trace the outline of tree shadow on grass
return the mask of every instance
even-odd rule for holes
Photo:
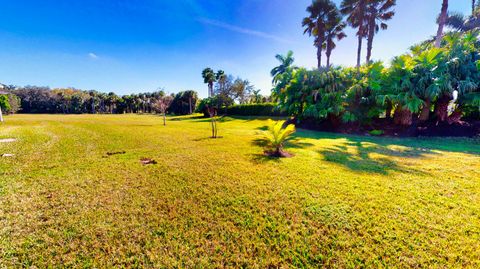
[[[368,143],[368,146],[359,141],[353,142],[350,141],[342,145],[338,145],[318,151],[323,157],[325,161],[341,165],[353,171],[377,174],[386,175],[393,171],[397,172],[421,174],[425,175],[427,173],[411,167],[400,165],[392,159],[392,157],[417,158],[421,158],[439,154],[428,150],[423,149],[407,148],[400,150],[395,150],[381,145]],[[370,157],[375,153],[383,156],[375,158]]]
[[[253,154],[252,157],[252,162],[256,164],[261,164],[271,162],[280,162],[281,157],[276,157],[268,156],[265,154]]]
[[[414,137],[403,138],[391,137],[380,137],[353,135],[334,133],[313,131],[302,129],[297,129],[296,137],[304,139],[343,139],[350,143],[371,143],[376,145],[375,149],[378,153],[386,155],[405,157],[413,157],[417,156],[421,157],[426,154],[440,154],[433,151],[456,152],[480,156],[480,140],[473,138],[436,138]],[[391,149],[392,146],[397,147],[404,147],[408,149],[400,151]]]
[[[168,118],[168,120],[173,121],[185,121],[192,120],[205,119],[209,119],[203,116],[204,115],[200,115],[198,116],[172,116]]]
[[[288,140],[285,144],[285,149],[288,150],[288,148],[298,148],[296,149],[306,148],[314,146],[314,144],[306,142],[302,142],[300,138],[293,137],[293,138]],[[251,144],[258,147],[265,148],[268,146],[269,142],[267,138],[258,138],[254,140],[253,140]]]
[[[222,136],[218,136],[215,138],[211,136],[207,137],[205,137],[193,139],[192,141],[197,142],[205,141],[208,140],[212,140],[221,139],[224,137]]]

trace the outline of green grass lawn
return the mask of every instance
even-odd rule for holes
[[[160,117],[132,115],[107,116],[97,115],[16,115],[6,117],[7,122],[0,126],[0,138],[17,138],[15,143],[0,143],[0,153],[13,153],[15,157],[0,157],[0,267],[59,266],[86,267],[247,267],[251,268],[282,267],[480,267],[480,142],[472,139],[404,139],[349,136],[300,130],[286,149],[296,156],[286,159],[271,159],[264,157],[259,135],[267,122],[261,119],[226,119],[219,124],[221,139],[210,139],[210,125],[206,119],[171,118],[165,128]],[[154,158],[159,164],[144,166],[138,161],[142,158]],[[122,152],[126,153],[108,156],[108,152]]]

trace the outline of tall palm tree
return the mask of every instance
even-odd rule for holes
[[[471,16],[465,16],[461,13],[456,12],[450,13],[449,13],[445,23],[446,26],[453,29],[461,32],[465,32],[476,29],[480,28],[480,8],[478,7],[477,6]]]
[[[341,40],[347,36],[344,31],[346,24],[342,20],[342,15],[337,8],[336,11],[332,13],[327,24],[326,33],[326,42],[325,46],[327,61],[327,70],[330,69],[330,59],[332,51],[336,48],[335,40]]]
[[[309,34],[309,36],[315,36],[314,45],[317,49],[317,67],[321,69],[321,63],[323,47],[326,37],[326,25],[332,12],[333,12],[337,9],[335,4],[330,0],[313,0],[311,5],[307,7],[306,11],[309,13],[309,16],[303,19],[302,25],[305,29],[303,34]]]
[[[208,95],[209,97],[213,97],[214,93],[213,92],[213,84],[215,83],[216,79],[216,75],[212,68],[205,68],[202,72],[202,76],[204,80],[204,83],[208,85]]]
[[[472,0],[471,9],[472,16],[475,12],[476,8],[476,0]]]
[[[280,80],[280,76],[292,69],[293,67],[294,60],[292,51],[288,51],[286,55],[277,54],[275,57],[280,63],[280,65],[276,67],[271,70],[271,75],[273,78],[272,83],[275,84]]]
[[[389,27],[385,22],[393,18],[395,14],[394,8],[396,4],[396,0],[369,0],[367,7],[368,32],[367,41],[367,54],[366,58],[367,64],[370,63],[373,45],[373,40],[375,35],[380,29],[385,30]]]
[[[436,37],[435,42],[435,47],[439,48],[441,44],[441,42],[443,35],[443,30],[448,17],[448,0],[443,0],[442,2],[442,6],[440,15],[438,21],[438,28]]]
[[[366,34],[365,27],[366,29],[366,24],[365,20],[366,16],[367,0],[343,0],[341,4],[341,13],[347,16],[347,23],[354,28],[358,28],[357,33],[358,42],[357,55],[357,68],[360,68],[361,61],[362,41]]]
[[[217,90],[220,92],[224,92],[226,91],[227,83],[227,76],[223,70],[219,70],[215,75],[216,76],[217,86]]]

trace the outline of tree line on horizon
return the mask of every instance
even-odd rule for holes
[[[169,94],[164,90],[134,94],[122,95],[118,95],[112,92],[106,93],[93,90],[88,91],[72,88],[63,88],[51,89],[47,87],[30,86],[18,87],[12,85],[8,86],[4,85],[3,90],[8,101],[2,106],[7,113],[42,113],[65,114],[80,114],[84,113],[95,114],[112,114],[135,113],[151,113],[160,112],[160,107],[167,99],[171,99],[168,107],[171,113],[181,115],[190,114],[194,111],[199,99],[196,91],[182,91],[175,94]]]

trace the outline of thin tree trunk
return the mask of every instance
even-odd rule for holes
[[[369,22],[369,26],[367,44],[367,52],[366,61],[369,65],[371,58],[373,46],[373,41],[375,33],[375,20],[376,14],[371,14],[372,17],[370,18]]]
[[[321,67],[322,54],[323,48],[322,48],[324,40],[324,28],[321,24],[319,20],[317,20],[317,38],[316,42],[317,50],[317,66],[319,70]]]
[[[475,12],[476,0],[472,0],[472,14],[473,16]]]
[[[217,122],[216,118],[214,121],[215,129],[214,127],[215,133],[214,138],[217,138],[218,134]]]
[[[214,93],[213,95],[213,83],[209,82],[208,87],[209,85],[209,97],[213,97]]]
[[[436,37],[435,43],[435,47],[439,48],[441,46],[441,42],[443,37],[443,32],[444,26],[446,22],[447,18],[448,6],[448,0],[443,0],[442,5],[441,11],[439,19],[439,24]]]
[[[192,113],[192,97],[189,97],[189,111],[191,115]]]
[[[166,112],[164,112],[163,115],[163,125],[166,126]]]
[[[0,106],[0,122],[4,122],[2,111]]]
[[[326,52],[327,62],[326,67],[328,71],[330,68],[330,59],[332,51],[331,45],[333,41],[328,39],[327,37],[327,41]]]
[[[321,45],[317,44],[317,68],[320,69],[321,67],[321,66],[322,50]]]
[[[326,57],[327,55],[327,65],[326,66],[327,70],[330,70],[330,58],[331,54],[327,54]]]
[[[358,36],[358,40],[357,57],[357,61],[356,65],[357,69],[359,69],[361,64],[361,57],[362,43],[362,39],[363,39],[361,35]]]
[[[215,117],[211,116],[211,120],[212,132],[212,138],[215,138],[215,123],[214,118]]]
[[[357,64],[356,66],[358,70],[359,70],[361,63],[361,56],[362,44],[364,28],[364,21],[363,23],[365,12],[365,1],[362,1],[360,4],[359,16],[358,21],[360,22],[359,25],[359,29],[357,35],[358,35],[358,39],[357,58]]]

